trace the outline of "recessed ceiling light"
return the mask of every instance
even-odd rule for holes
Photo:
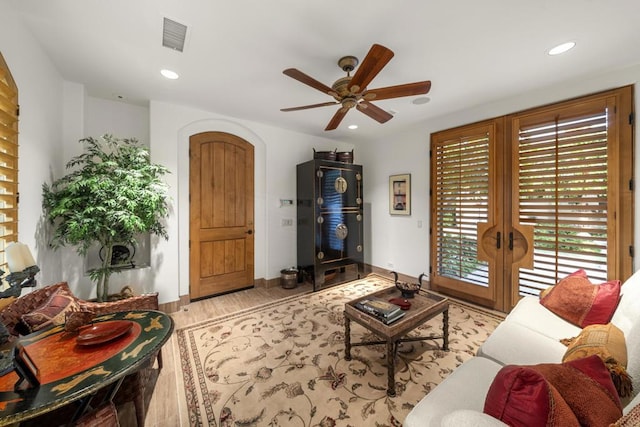
[[[165,78],[174,80],[179,78],[179,75],[175,72],[171,70],[166,69],[162,69],[160,72]]]
[[[428,97],[418,97],[413,100],[412,103],[416,105],[426,104],[426,103],[430,102],[430,98]]]
[[[349,125],[348,128],[352,130],[354,130],[358,128],[358,125],[352,124],[353,125]]]
[[[576,43],[574,42],[566,42],[552,48],[548,51],[549,56],[550,55],[558,55],[566,52],[574,47],[575,47]]]

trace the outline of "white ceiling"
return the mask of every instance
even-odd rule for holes
[[[128,102],[145,104],[150,99],[185,105],[307,133],[347,141],[381,135],[421,121],[562,82],[640,63],[640,0],[197,0],[9,0],[67,80],[84,84],[89,95],[114,99],[121,95]],[[295,67],[329,86],[345,73],[336,65],[339,58],[351,54],[362,60],[373,43],[380,43],[395,52],[395,56],[368,87],[382,87],[431,79],[432,83],[428,104],[414,105],[411,97],[377,101],[376,106],[396,112],[395,117],[383,125],[352,109],[336,131],[323,131],[337,107],[328,107],[285,113],[279,109],[331,101],[330,97],[282,74],[285,68]],[[183,54],[161,46],[163,17],[188,25],[186,44]],[[545,50],[569,39],[578,43],[572,51],[557,57],[548,56]],[[169,68],[181,74],[179,80],[168,81],[159,74],[160,68]],[[360,126],[355,132],[346,128],[352,123]]]

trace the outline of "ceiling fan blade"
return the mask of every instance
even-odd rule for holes
[[[384,110],[365,100],[363,100],[355,107],[360,111],[380,123],[384,123],[391,119],[393,116],[389,113]]]
[[[285,112],[302,110],[315,108],[320,107],[335,105],[339,105],[341,103],[335,102],[324,102],[326,103],[322,103],[310,105],[295,107],[288,108],[284,108],[279,111],[281,111]]]
[[[336,129],[341,122],[345,116],[349,109],[347,108],[339,108],[332,118],[325,129],[325,131],[327,131]]]
[[[366,100],[380,100],[394,98],[424,94],[428,93],[431,87],[431,81],[422,81],[424,82],[419,82],[407,84],[392,86],[382,88],[367,90],[364,95]],[[366,95],[375,95],[374,97],[370,98]]]
[[[300,71],[294,68],[284,69],[283,74],[284,74],[303,83],[316,89],[326,94],[328,94],[334,90],[320,82]]]
[[[362,62],[357,69],[349,84],[351,89],[352,87],[357,86],[353,92],[362,92],[367,86],[392,58],[394,54],[391,50],[378,44],[374,44],[371,48]]]

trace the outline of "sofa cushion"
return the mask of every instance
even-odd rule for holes
[[[515,322],[535,331],[556,341],[564,338],[577,336],[583,329],[568,322],[541,305],[538,298],[534,296],[524,296],[511,311],[504,322]]]
[[[625,335],[627,350],[628,361],[626,370],[632,379],[633,389],[633,397],[640,392],[640,321],[635,326],[628,331]]]
[[[21,317],[22,322],[30,332],[34,332],[52,325],[61,325],[65,323],[65,317],[67,313],[79,310],[79,305],[74,295],[66,287],[60,287],[52,294],[46,302],[39,307],[29,313],[25,313]]]
[[[487,391],[495,376],[503,366],[488,359],[480,357],[474,357],[458,367],[436,387],[428,392],[416,405],[407,416],[403,423],[404,427],[440,426],[444,416],[459,409],[466,409],[482,412]]]
[[[621,296],[620,301],[611,321],[624,332],[626,336],[634,325],[640,323],[640,270],[639,270],[625,281],[620,290]],[[627,344],[629,340],[627,336]]]
[[[511,364],[526,365],[544,363],[560,363],[567,349],[558,339],[547,337],[528,327],[519,323],[507,320],[502,322],[487,339],[478,350],[477,355],[489,358],[503,365]]]
[[[458,427],[462,426],[485,427],[508,427],[508,425],[499,420],[484,413],[476,411],[459,409],[443,417],[440,427]]]
[[[581,269],[562,279],[539,299],[543,306],[574,325],[584,327],[593,324],[604,324],[610,321],[618,304],[620,292],[620,280],[614,280],[595,285],[590,282],[585,271]]]
[[[497,374],[487,394],[484,408],[484,412],[512,426],[544,426],[548,425],[577,426],[581,425],[606,426],[622,417],[622,409],[608,371],[601,359],[596,355],[562,364],[542,364],[525,366],[507,365]]]

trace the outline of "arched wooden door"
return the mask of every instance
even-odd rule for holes
[[[205,132],[190,136],[190,298],[195,299],[253,286],[254,278],[254,146],[241,138],[224,132]]]

